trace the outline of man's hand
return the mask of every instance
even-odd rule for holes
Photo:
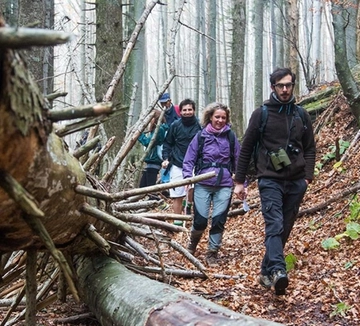
[[[162,168],[166,169],[169,163],[169,162],[167,159],[163,161],[162,164]]]
[[[244,184],[235,184],[234,192],[237,197],[241,200],[245,200],[247,196],[247,188],[244,187]]]

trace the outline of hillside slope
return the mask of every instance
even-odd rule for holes
[[[350,209],[351,203],[360,208],[360,197],[355,201],[352,194],[341,197],[352,187],[359,186],[360,163],[359,140],[345,153],[347,157],[337,171],[333,167],[335,159],[324,161],[324,157],[331,157],[336,142],[347,141],[351,143],[358,131],[354,118],[351,114],[345,100],[341,95],[336,95],[329,106],[314,122],[317,145],[317,175],[314,182],[310,185],[300,210],[300,216],[295,225],[285,250],[286,255],[293,255],[296,259],[295,268],[289,272],[290,284],[286,296],[275,296],[272,291],[266,291],[258,285],[257,278],[264,249],[263,242],[264,223],[259,208],[259,201],[256,183],[251,184],[249,194],[249,205],[255,207],[244,215],[229,219],[226,230],[219,267],[210,270],[214,273],[241,276],[237,279],[213,278],[204,281],[177,279],[177,287],[202,296],[239,312],[289,325],[305,326],[314,325],[360,325],[360,279],[360,240],[340,239],[340,247],[336,250],[325,250],[322,246],[322,241],[346,231],[345,220],[355,208]],[[201,241],[197,256],[201,261],[205,261],[206,238]],[[186,240],[180,237],[179,241],[185,244]],[[360,218],[358,210],[358,223]]]

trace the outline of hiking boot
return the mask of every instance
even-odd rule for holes
[[[285,290],[288,286],[289,282],[288,277],[285,271],[281,270],[278,270],[273,273],[272,274],[272,282],[274,286],[276,296],[277,295],[285,295]]]
[[[204,231],[192,230],[191,231],[190,236],[189,243],[187,247],[188,252],[194,255],[195,252],[198,244],[202,236],[203,232]]]
[[[259,284],[263,287],[267,289],[270,289],[272,285],[272,282],[269,276],[267,275],[260,274],[259,278],[258,279]]]
[[[211,251],[209,250],[206,255],[206,262],[209,267],[216,267],[218,264],[218,252],[216,251]]]

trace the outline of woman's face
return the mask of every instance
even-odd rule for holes
[[[225,125],[227,121],[227,116],[225,111],[221,109],[216,109],[210,119],[212,127],[216,129],[217,130],[221,130]]]

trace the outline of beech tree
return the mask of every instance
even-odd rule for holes
[[[349,16],[344,3],[342,2],[332,3],[332,13],[334,30],[335,66],[340,83],[345,96],[349,102],[350,108],[360,126],[360,90],[351,72],[348,61],[343,59],[348,57],[347,56],[346,34],[345,32],[349,22],[348,20]]]
[[[233,0],[233,11],[232,48],[231,83],[231,94],[230,99],[231,117],[234,130],[237,136],[241,138],[244,133],[245,118],[243,102],[244,94],[243,90],[244,88],[244,69],[243,69],[245,62],[244,60],[245,56],[245,37],[246,15],[246,8],[244,0]]]

